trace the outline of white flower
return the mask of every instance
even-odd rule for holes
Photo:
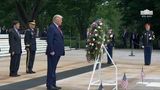
[[[100,44],[100,42],[97,43]]]
[[[97,32],[97,29],[95,29],[94,32]]]
[[[102,27],[98,26],[98,30],[99,29]]]
[[[92,45],[92,43],[89,43],[89,45]]]
[[[105,41],[105,39],[102,40]]]
[[[93,38],[93,41],[95,41],[95,38]]]
[[[98,24],[102,26],[104,24],[101,22]]]
[[[95,34],[95,36],[98,36],[98,34]]]
[[[99,49],[97,48],[96,46],[95,50]]]
[[[94,46],[94,43],[92,43],[92,46]]]
[[[85,46],[88,47],[88,45]]]
[[[153,35],[153,38],[155,38],[155,35]]]

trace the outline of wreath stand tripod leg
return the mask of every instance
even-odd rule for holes
[[[109,84],[111,85],[115,85],[115,87],[111,90],[118,90],[118,70],[117,66],[111,57],[104,45],[102,43],[102,48],[104,49],[106,53],[109,57],[111,59],[111,63],[112,62],[115,69],[115,83],[113,84]]]
[[[98,64],[100,64],[99,59],[98,58],[100,57],[98,57],[95,62],[94,64],[93,71],[91,76],[90,81],[88,88],[88,90],[90,90],[91,85],[93,84],[93,80],[96,69],[96,68]],[[98,69],[100,66],[100,65],[99,65]],[[99,77],[100,79],[100,76]]]
[[[94,64],[92,75],[90,79],[90,84],[89,82],[88,90],[90,90],[91,85],[98,85],[102,82],[103,84],[101,76],[101,58],[98,57],[100,57],[99,55]],[[112,62],[115,68],[115,83],[112,84],[104,83],[104,85],[115,85],[115,87],[111,90],[118,90],[118,71],[117,67],[115,63],[109,54],[104,45],[102,45],[102,47],[105,51],[107,55],[108,55]],[[99,65],[98,68],[98,79],[100,80],[94,81],[93,82],[94,74],[95,74],[97,65]],[[95,83],[100,83],[98,84]]]

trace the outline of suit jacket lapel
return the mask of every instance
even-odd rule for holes
[[[21,38],[20,33],[19,35],[19,31],[18,33],[15,29],[13,29],[15,34],[16,34],[19,39]]]
[[[62,31],[60,32],[58,27],[54,24],[55,28],[56,26],[57,31],[61,36],[63,39],[63,32]]]
[[[63,32],[62,31],[60,32],[57,27],[57,30],[62,38],[63,38]]]

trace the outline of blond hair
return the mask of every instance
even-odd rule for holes
[[[63,16],[57,14],[53,16],[52,21],[55,22],[56,22],[57,18],[63,18]]]

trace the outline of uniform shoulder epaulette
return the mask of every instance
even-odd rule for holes
[[[30,29],[25,30],[28,31],[30,31]]]

